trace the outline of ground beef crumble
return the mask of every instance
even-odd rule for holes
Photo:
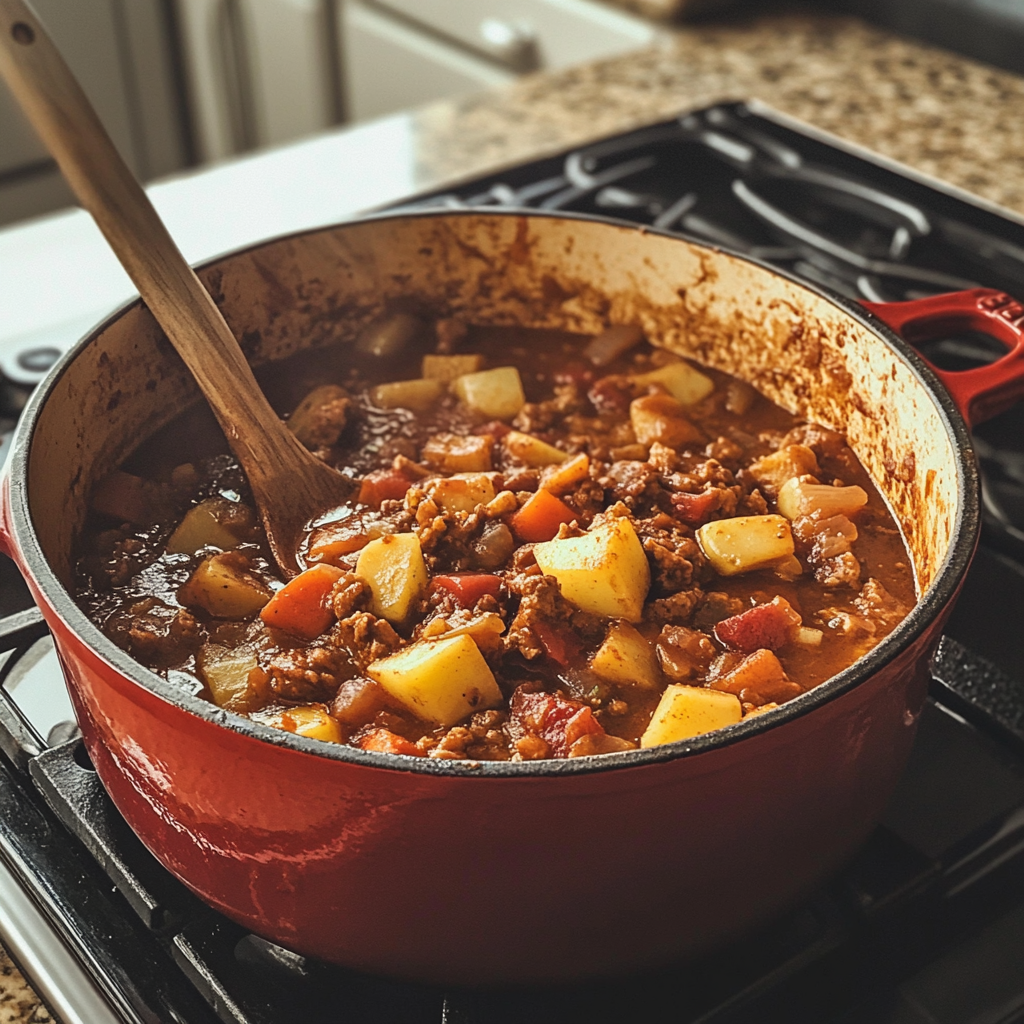
[[[302,439],[321,457],[355,475],[361,498],[319,538],[335,552],[316,556],[341,574],[319,602],[329,624],[313,639],[255,613],[227,622],[186,588],[205,557],[237,569],[267,599],[285,583],[274,571],[240,474],[230,457],[161,468],[154,480],[113,476],[96,510],[106,516],[86,541],[77,566],[84,602],[116,642],[157,671],[181,671],[231,690],[231,670],[244,674],[245,702],[221,705],[258,716],[305,704],[331,718],[343,741],[372,750],[448,759],[493,760],[586,756],[628,749],[638,742],[667,684],[709,687],[736,694],[745,715],[802,692],[805,675],[815,675],[813,643],[842,645],[855,658],[898,624],[913,596],[878,565],[901,541],[881,501],[845,516],[791,521],[796,556],[737,577],[696,532],[729,517],[774,515],[795,454],[825,484],[868,482],[843,437],[825,427],[798,423],[744,385],[711,371],[716,389],[703,400],[686,403],[659,374],[680,360],[644,345],[597,369],[580,356],[578,337],[546,345],[498,344],[485,352],[485,367],[516,361],[527,400],[516,416],[470,415],[453,388],[420,413],[376,406],[372,386],[391,379],[356,363],[306,411]],[[554,575],[544,575],[535,559],[535,543],[583,536],[614,517],[626,517],[645,555],[651,583],[628,620],[584,611],[564,598]],[[374,663],[411,645],[468,636],[492,672],[504,704],[440,728],[391,689]],[[390,534],[416,535],[427,574],[403,616],[390,622],[374,613],[390,607],[355,569],[368,545]],[[228,494],[237,507],[219,523],[240,541],[219,552],[165,553],[174,518],[199,501]],[[789,603],[803,634],[785,634],[752,652],[773,670],[751,682],[748,649],[730,649],[724,622],[771,604],[778,597]],[[647,648],[654,682],[645,690],[638,662],[625,661],[638,674],[617,679],[597,659],[614,635]],[[435,353],[468,352],[478,331],[459,322],[457,331],[437,328]],[[495,494],[462,506],[450,496],[468,492],[438,478],[481,476]],[[218,652],[238,657],[223,680],[213,678]],[[540,446],[505,442],[512,429],[531,435]],[[548,708],[532,726],[514,709]],[[140,504],[165,515],[154,527],[138,512]],[[890,560],[908,578],[910,561],[902,549]],[[548,517],[540,528],[525,510],[530,502]],[[112,515],[125,493],[132,499],[123,516]],[[584,467],[559,481],[563,466]]]
[[[367,612],[356,612],[336,624],[327,636],[327,640],[330,645],[346,652],[360,673],[364,673],[368,665],[397,649],[401,643],[401,639],[390,623]]]

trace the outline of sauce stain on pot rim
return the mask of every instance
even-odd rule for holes
[[[31,520],[28,478],[36,427],[48,399],[76,359],[109,328],[139,306],[138,300],[123,305],[67,353],[33,394],[19,428],[10,462],[10,531],[19,551],[17,558],[57,616],[115,670],[161,697],[203,718],[257,739],[311,754],[394,771],[464,776],[517,778],[589,773],[645,765],[689,756],[729,744],[803,716],[861,683],[907,648],[950,603],[970,562],[979,532],[978,476],[965,423],[929,366],[877,318],[852,302],[818,287],[799,282],[757,261],[651,229],[640,229],[606,218],[541,214],[424,211],[411,214],[384,214],[341,225],[272,240],[205,262],[199,270],[220,276],[220,264],[278,246],[311,238],[330,243],[333,235],[369,226],[403,224],[414,221],[516,220],[516,262],[525,262],[522,239],[527,224],[559,222],[588,224],[632,236],[662,237],[674,244],[758,268],[826,301],[882,340],[923,386],[939,416],[956,459],[958,498],[952,541],[927,590],[901,625],[866,656],[828,681],[772,712],[694,739],[651,748],[558,762],[550,760],[520,763],[439,761],[367,752],[322,743],[265,727],[183,692],[128,657],[87,620],[51,570]]]

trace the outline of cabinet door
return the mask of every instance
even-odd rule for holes
[[[338,121],[329,31],[328,4],[323,0],[178,0],[193,116],[202,161],[210,161],[258,147],[279,144],[323,130]]]
[[[512,81],[514,74],[487,61],[476,58],[354,0],[348,0],[342,5],[339,25],[346,109],[350,120],[359,121]]]
[[[34,0],[33,6],[92,102],[111,137],[130,166],[138,173],[139,159],[133,144],[132,123],[118,47],[116,13],[110,0]],[[44,148],[35,136],[6,87],[0,82],[0,223],[16,220],[72,203],[72,197]]]
[[[320,0],[244,0],[243,5],[259,145],[279,144],[324,130],[337,121],[332,83],[331,52],[327,38],[329,27],[326,5]]]
[[[588,0],[377,0],[383,5],[499,62],[507,63],[517,70],[553,69],[579,62],[607,57],[651,44],[657,37],[657,30],[643,20]],[[524,44],[529,44],[533,58],[523,67]]]

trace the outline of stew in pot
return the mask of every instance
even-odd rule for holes
[[[686,739],[770,710],[846,668],[895,628],[915,601],[913,572],[898,527],[842,435],[795,419],[742,382],[650,346],[635,326],[615,326],[596,338],[532,329],[433,324],[397,312],[366,329],[356,346],[301,355],[262,383],[301,441],[354,480],[353,500],[312,527],[299,554],[307,569],[286,583],[274,567],[240,471],[206,410],[194,410],[166,428],[94,489],[90,522],[79,544],[77,595],[88,616],[138,661],[223,707],[277,728],[375,751],[439,758],[518,760],[592,755]],[[416,379],[395,379],[398,364],[418,369]]]

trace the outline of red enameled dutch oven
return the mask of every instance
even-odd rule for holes
[[[594,218],[479,212],[433,212],[374,218],[276,240],[212,261],[199,272],[255,365],[275,361],[303,348],[349,343],[372,318],[396,307],[475,322],[554,327],[592,334],[611,323],[640,323],[655,343],[742,378],[797,415],[843,431],[901,523],[919,583],[919,603],[901,626],[854,666],[777,710],[693,740],[593,758],[519,763],[438,761],[359,751],[270,729],[215,707],[136,664],[81,613],[70,594],[74,540],[84,520],[90,487],[198,396],[195,387],[147,311],[136,301],[115,313],[68,353],[33,396],[19,426],[3,496],[2,544],[20,567],[53,632],[89,754],[118,809],[156,857],[207,902],[257,933],[303,954],[382,974],[454,983],[538,982],[630,971],[713,947],[791,904],[842,866],[875,824],[906,760],[926,691],[928,661],[974,551],[979,529],[978,479],[967,424],[1003,407],[1024,391],[1020,304],[987,289],[868,309],[743,258],[664,234]],[[1011,352],[991,367],[951,375],[933,370],[905,343],[957,328],[981,329],[1003,341]]]

